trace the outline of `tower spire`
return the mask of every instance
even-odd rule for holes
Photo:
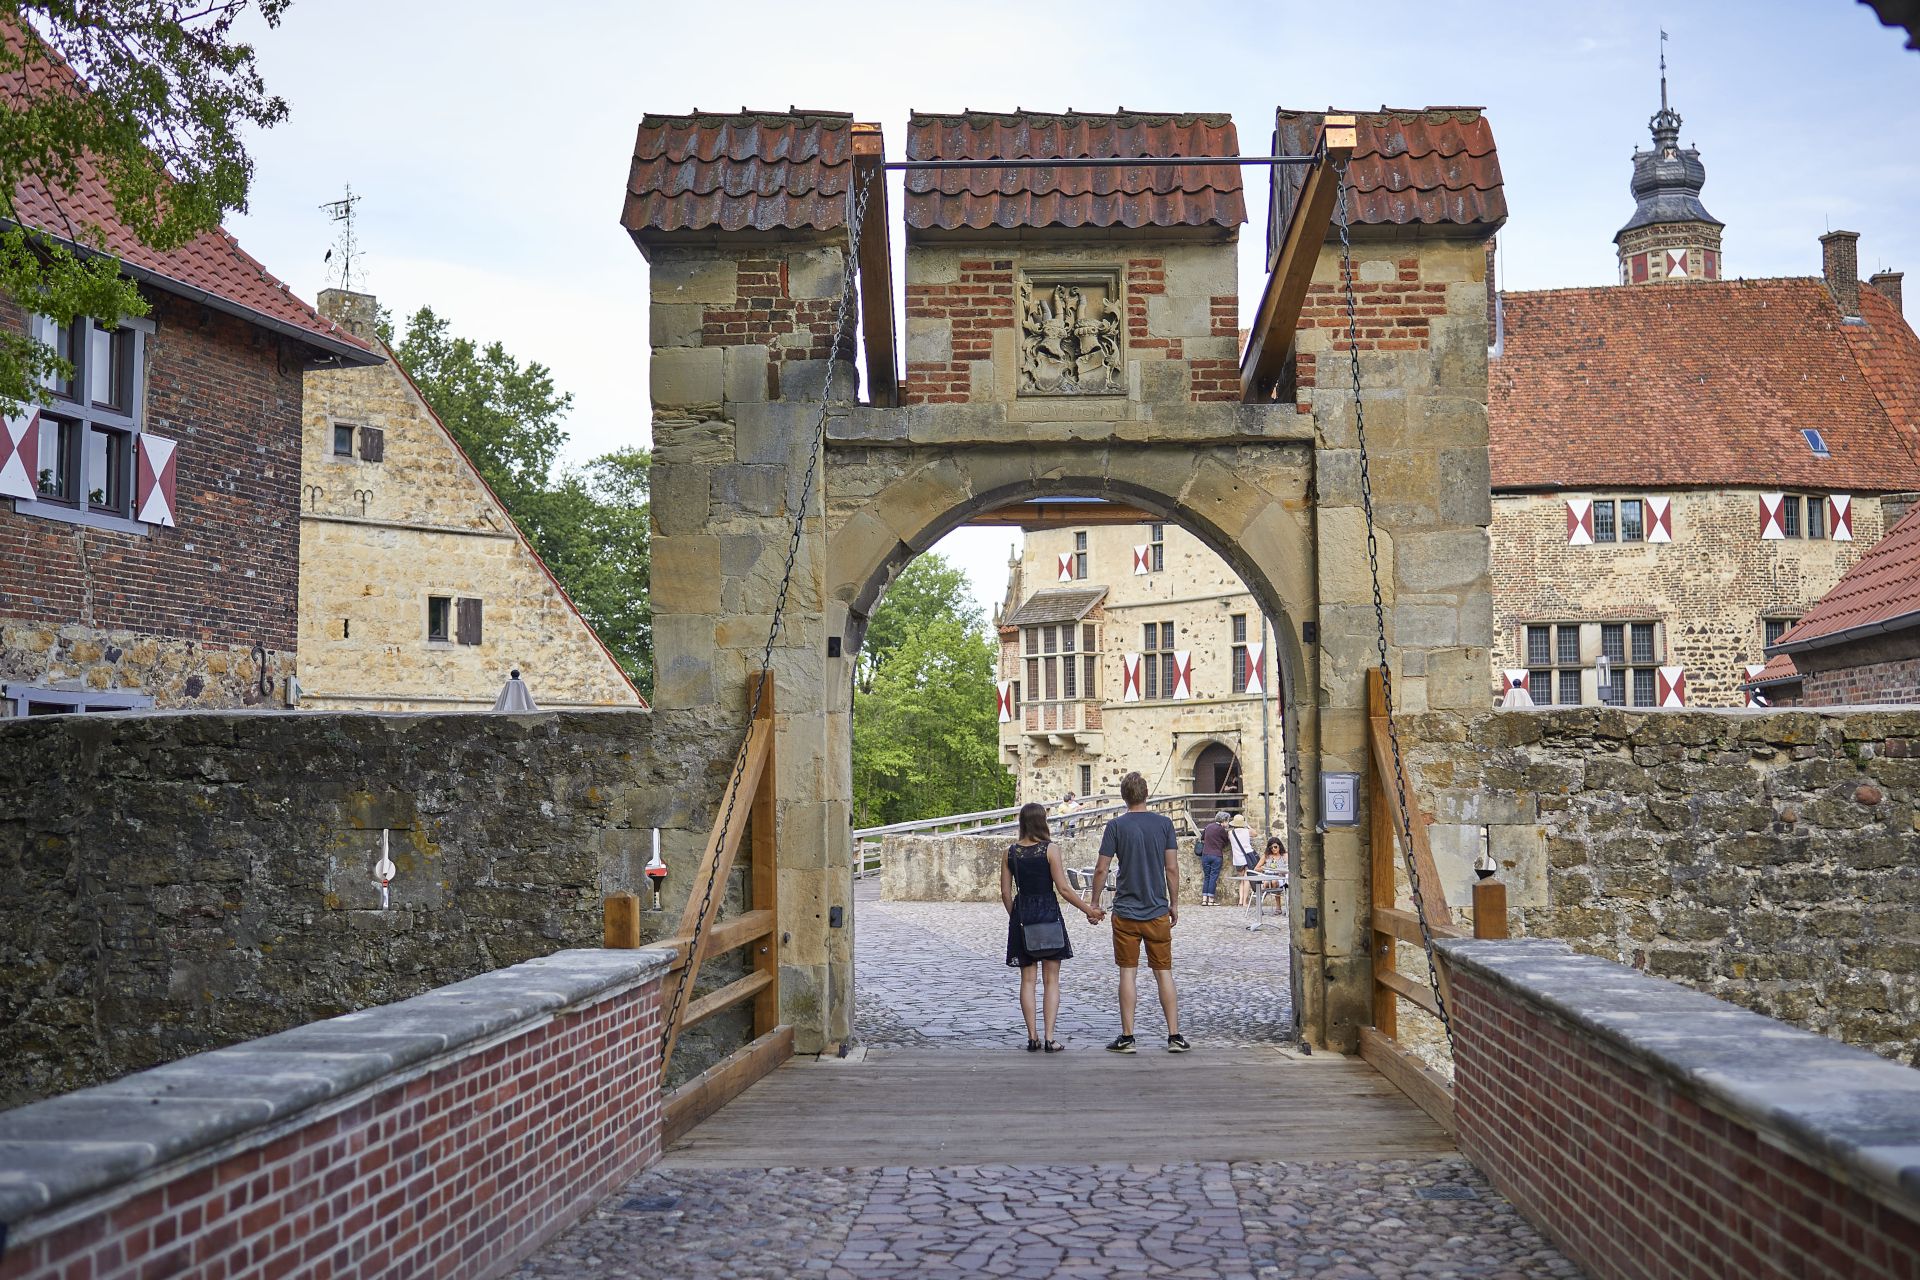
[[[1659,31],[1660,46],[1660,54],[1659,61],[1661,92],[1661,109],[1663,113],[1669,111],[1667,84],[1665,50],[1668,35],[1663,29]]]
[[[1671,105],[1667,75],[1666,46],[1670,36],[1663,29],[1659,31],[1660,108],[1649,120],[1653,149],[1634,151],[1632,189],[1636,202],[1634,215],[1615,237],[1623,283],[1708,280],[1721,278],[1720,248],[1722,224],[1707,212],[1699,200],[1706,173],[1697,150],[1680,146],[1681,116]]]

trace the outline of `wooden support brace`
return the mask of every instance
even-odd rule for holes
[[[1360,1031],[1360,1052],[1362,1057],[1425,1111],[1450,1137],[1456,1133],[1454,1098],[1450,1083],[1396,1041],[1374,1029],[1362,1027]]]
[[[1499,880],[1489,878],[1475,883],[1472,889],[1473,937],[1483,939],[1505,939],[1509,937],[1507,886]]]
[[[1241,365],[1243,402],[1252,403],[1270,398],[1295,347],[1300,313],[1330,227],[1338,195],[1339,176],[1335,166],[1350,158],[1357,142],[1357,124],[1353,116],[1328,115],[1321,129],[1325,153],[1307,172],[1279,252],[1258,304]]]
[[[617,893],[606,896],[603,903],[604,927],[604,947],[608,949],[634,949],[640,947],[640,900],[636,895],[629,893]]]
[[[677,1089],[665,1102],[663,1124],[663,1146],[673,1142],[792,1056],[794,1033],[792,1026],[781,1026],[760,1037]]]
[[[869,195],[860,232],[859,252],[860,318],[864,339],[864,351],[869,403],[889,408],[900,403],[896,356],[887,189],[884,169],[884,144],[880,124],[855,123],[852,128],[855,185],[849,197],[865,188]]]

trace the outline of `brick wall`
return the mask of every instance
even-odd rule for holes
[[[406,1002],[177,1063],[100,1090],[70,1095],[0,1116],[12,1176],[0,1198],[8,1238],[0,1280],[82,1276],[95,1280],[189,1273],[235,1280],[271,1277],[484,1276],[501,1274],[659,1155],[661,1104],[658,1054],[665,952],[565,952]],[[234,1127],[208,1117],[211,1096],[243,1107],[250,1120]],[[88,1144],[126,1152],[111,1169],[86,1158]],[[299,1085],[253,1065],[254,1060],[300,1076]],[[365,1073],[378,1049],[392,1065]]]
[[[1805,674],[1797,698],[1777,700],[1783,705],[1828,706],[1870,704],[1920,704],[1920,656],[1894,658],[1878,661],[1854,659],[1852,665],[1827,665],[1837,659],[1846,662],[1844,647],[1826,653],[1797,655],[1796,660]]]
[[[153,693],[161,705],[204,706],[258,701],[256,672],[235,672],[255,642],[266,647],[276,676],[290,670],[296,648],[302,367],[300,350],[255,325],[155,293],[147,363],[146,430],[178,442],[176,527],[152,527],[147,537],[86,528],[13,512],[11,502],[0,503],[0,622],[0,675],[26,684],[66,680]],[[0,323],[21,327],[19,311],[10,308]]]
[[[1541,943],[1444,945],[1451,960],[1458,1146],[1510,1200],[1594,1280],[1670,1280],[1677,1277],[1920,1278],[1920,1193],[1899,1181],[1920,1174],[1907,1144],[1920,1132],[1920,1077],[1664,983]]]
[[[992,359],[992,334],[995,329],[1011,330],[1014,325],[1014,288],[1013,263],[1009,258],[961,258],[956,281],[941,283],[907,283],[906,295],[907,314],[918,318],[949,321],[951,328],[950,349],[945,359],[908,360],[903,396],[905,403],[965,403],[969,398],[972,362]]]
[[[1428,279],[1420,257],[1416,255],[1387,259],[1364,257],[1338,267],[1335,280],[1311,283],[1301,310],[1299,330],[1331,330],[1330,340],[1297,356],[1297,405],[1301,413],[1311,412],[1310,390],[1316,385],[1320,352],[1336,364],[1334,386],[1347,386],[1347,352],[1417,352],[1429,348],[1433,321],[1448,314],[1451,275]],[[1354,293],[1353,319],[1358,339],[1348,341],[1349,318],[1346,291],[1350,279]]]

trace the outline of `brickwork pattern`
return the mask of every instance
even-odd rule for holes
[[[239,319],[157,294],[150,296],[155,331],[148,342],[145,430],[178,442],[176,527],[152,527],[146,536],[89,528],[13,512],[11,503],[0,504],[0,558],[10,569],[0,587],[0,620],[29,624],[29,634],[78,627],[78,638],[102,650],[152,643],[169,651],[169,666],[88,659],[78,676],[48,659],[46,650],[15,646],[10,627],[0,661],[10,680],[76,679],[152,693],[166,706],[236,705],[245,695],[198,659],[203,652],[247,651],[263,643],[283,671],[296,650],[299,531],[301,356],[293,345]],[[0,316],[0,325],[23,328],[24,316],[10,304]]]
[[[1803,681],[1798,703],[1810,706],[1873,704],[1920,704],[1920,657],[1839,668],[1809,673]]]
[[[660,1154],[659,1063],[651,1048],[661,1032],[661,984],[654,980],[538,1025],[258,1146],[183,1172],[127,1200],[14,1250],[0,1263],[0,1280],[81,1276],[99,1280],[191,1273],[228,1280],[488,1274],[524,1256]]]
[[[1419,255],[1385,259],[1357,257],[1350,267],[1338,264],[1333,280],[1311,283],[1300,313],[1298,329],[1330,331],[1323,350],[1343,355],[1353,347],[1363,352],[1418,352],[1430,347],[1433,322],[1449,313],[1448,282],[1424,278]],[[1317,352],[1302,352],[1297,359],[1297,406],[1302,413],[1311,411],[1310,391],[1317,377]],[[1350,342],[1346,291],[1350,280],[1354,293],[1354,326],[1358,339]],[[1347,373],[1342,359],[1337,375],[1342,386]]]
[[[966,403],[972,383],[972,362],[991,360],[994,330],[1013,330],[1015,288],[1011,258],[961,258],[957,280],[950,283],[908,283],[907,312],[918,318],[949,321],[951,328],[950,355],[946,360],[908,360],[903,394],[905,403]]]
[[[1595,1280],[1705,1280],[1730,1274],[1754,1278],[1860,1280],[1920,1277],[1920,1224],[1764,1140],[1751,1127],[1703,1106],[1698,1098],[1605,1049],[1561,1021],[1473,974],[1456,973],[1452,984],[1457,1064],[1455,1083],[1460,1148],[1521,1211]]]

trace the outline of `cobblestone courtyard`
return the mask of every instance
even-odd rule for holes
[[[865,885],[856,896],[858,1033],[865,1062],[784,1068],[757,1090],[788,1090],[769,1118],[736,1126],[757,1133],[785,1126],[787,1146],[741,1147],[740,1167],[729,1167],[728,1137],[641,1174],[517,1271],[522,1280],[572,1278],[909,1280],[1177,1277],[1199,1280],[1524,1279],[1580,1275],[1402,1098],[1355,1064],[1292,1058],[1279,1047],[1292,1040],[1284,922],[1270,917],[1257,933],[1235,907],[1188,908],[1175,932],[1175,962],[1191,1056],[1158,1053],[1158,1004],[1143,990],[1138,1061],[1100,1052],[1117,1025],[1108,931],[1074,923],[1059,1030],[1070,1051],[1055,1062],[1026,1056],[1015,974],[1004,966],[1005,916],[998,904],[884,903]],[[1273,1151],[1274,1159],[1206,1159],[1209,1139],[1159,1104],[1195,1070],[1232,1094],[1274,1091],[1231,1122],[1242,1150]],[[1405,1159],[1381,1159],[1347,1114],[1355,1079],[1414,1117]],[[1006,1146],[1008,1125],[1031,1133],[1032,1163],[912,1157],[939,1148],[932,1135],[976,1128],[985,1147]],[[1088,1123],[1138,1127],[1139,1162],[1071,1162],[1076,1130]],[[1094,1115],[1035,1091],[1049,1079],[1085,1093]],[[701,1147],[698,1129],[679,1152]]]

